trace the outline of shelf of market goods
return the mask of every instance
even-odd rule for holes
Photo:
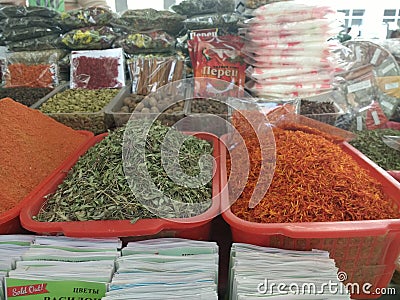
[[[249,1],[237,8],[233,0],[185,0],[165,11],[151,9],[128,10],[118,14],[102,8],[87,8],[60,13],[46,8],[10,6],[0,8],[2,83],[0,90],[0,274],[2,280],[0,299],[199,299],[398,299],[400,234],[400,39],[379,41],[351,40],[341,44],[336,38],[341,29],[337,14],[330,7],[302,4],[292,1]]]

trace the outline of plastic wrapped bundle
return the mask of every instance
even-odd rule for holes
[[[243,51],[246,55],[246,62],[252,66],[247,70],[247,74],[252,80],[247,83],[247,87],[255,96],[280,98],[295,97],[305,97],[319,94],[333,89],[333,73],[336,67],[332,51],[338,45],[334,42],[326,42],[329,38],[339,31],[339,27],[335,18],[335,12],[332,8],[325,6],[313,6],[297,3],[293,1],[271,3],[260,7],[252,12],[254,17],[243,24],[246,42]]]

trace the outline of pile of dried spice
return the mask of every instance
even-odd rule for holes
[[[400,213],[392,204],[391,200],[384,194],[381,184],[369,175],[367,171],[360,167],[352,157],[344,152],[339,146],[318,134],[318,130],[287,124],[285,129],[279,128],[273,128],[276,145],[276,168],[270,187],[261,202],[253,209],[249,209],[249,200],[257,183],[260,165],[251,161],[252,172],[249,177],[245,188],[239,198],[231,207],[232,212],[238,217],[251,222],[267,223],[317,222],[340,221],[369,220],[395,218],[400,218]],[[246,134],[248,127],[240,118],[233,118],[233,123],[245,140],[248,148],[256,150],[255,157],[259,148],[255,138]],[[250,153],[251,158],[254,153]]]
[[[390,129],[377,129],[375,130],[366,130],[357,132],[357,138],[351,141],[350,144],[352,145],[377,164],[381,167],[386,170],[400,170],[400,152],[397,150],[390,147],[383,142],[383,136],[400,136],[400,130]]]
[[[16,101],[27,106],[30,106],[34,104],[53,90],[52,88],[46,88],[24,87],[14,87],[12,88],[0,88],[0,99],[5,98],[11,98]]]
[[[212,192],[211,182],[198,188],[191,188],[182,186],[170,179],[164,169],[161,157],[161,144],[169,130],[182,137],[183,134],[168,127],[161,125],[157,120],[152,127],[145,141],[133,140],[132,151],[142,143],[146,143],[146,150],[145,159],[148,172],[158,189],[175,201],[170,205],[161,198],[152,194],[151,190],[144,185],[145,192],[141,193],[132,192],[124,172],[122,156],[125,127],[120,128],[111,132],[101,141],[89,150],[76,164],[63,182],[54,193],[48,196],[46,204],[34,219],[44,222],[101,220],[129,220],[133,222],[139,219],[156,217],[143,206],[142,201],[138,202],[138,194],[143,198],[151,199],[160,212],[171,212],[171,218],[175,213],[184,214],[188,217],[192,217],[201,213],[208,209],[211,204]],[[180,147],[181,162],[187,174],[192,175],[198,171],[198,160],[203,154],[212,154],[212,146],[206,141],[191,137]],[[199,203],[203,211],[184,210],[185,204],[189,202]],[[135,120],[129,124],[138,128],[144,124],[142,120]],[[134,182],[139,185],[142,183],[141,178],[133,178]],[[207,170],[212,174],[212,162]]]
[[[37,111],[30,109],[23,105],[16,102],[9,98],[0,99],[0,155],[1,159],[0,178],[0,214],[14,207],[44,179],[54,170],[70,155],[80,147],[87,141],[87,137],[59,123]]]

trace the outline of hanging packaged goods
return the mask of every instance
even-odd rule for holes
[[[161,30],[165,31],[174,36],[179,34],[183,28],[183,22],[186,18],[186,17],[176,13],[166,10],[160,11],[153,9],[138,9],[136,10],[127,10],[123,12],[119,18],[113,21],[113,26],[119,28],[120,30],[141,32],[144,31],[157,30]]]
[[[334,43],[327,42],[334,32],[338,30],[339,26],[333,16],[334,12],[331,8],[323,6],[312,6],[289,1],[271,3],[260,7],[253,11],[253,17],[242,24],[245,37],[245,43],[243,51],[246,55],[246,60],[252,67],[248,69],[247,74],[251,80],[245,86],[257,97],[283,98],[288,97],[306,97],[316,95],[333,89],[333,72],[335,68],[335,64],[331,50],[335,47]],[[287,79],[287,75],[292,76]]]
[[[241,51],[243,44],[243,40],[237,36],[227,36],[209,37],[205,38],[197,36],[192,40],[188,40],[188,48],[194,70],[194,78],[201,78],[196,86],[197,92],[194,93],[199,97],[206,91],[217,94],[226,92],[221,90],[216,86],[209,87],[208,81],[201,79],[204,78],[209,78],[221,80],[231,83],[234,86],[239,87],[239,93],[244,93],[245,73],[246,66]],[[238,90],[235,90],[236,95],[230,95],[233,96],[238,96],[237,94]]]

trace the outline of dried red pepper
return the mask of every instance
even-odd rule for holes
[[[73,59],[75,60],[73,62],[72,78],[74,82],[74,88],[100,89],[103,88],[117,88],[122,87],[123,83],[119,79],[119,59],[112,57],[94,57],[80,56]]]
[[[235,113],[232,120],[233,124],[244,139],[249,150],[250,163],[251,169],[246,186],[239,198],[231,207],[232,212],[240,218],[251,222],[266,223],[314,222],[368,220],[399,218],[400,214],[398,209],[394,207],[391,200],[384,193],[381,184],[360,167],[352,157],[341,150],[340,146],[319,135],[317,130],[303,126],[292,126],[290,130],[279,128],[273,128],[276,145],[276,168],[271,184],[264,198],[254,209],[249,208],[249,201],[257,183],[260,166],[260,151],[257,139],[247,133],[252,130],[240,114]],[[234,148],[227,162],[228,172],[231,166],[230,157],[234,157]]]

